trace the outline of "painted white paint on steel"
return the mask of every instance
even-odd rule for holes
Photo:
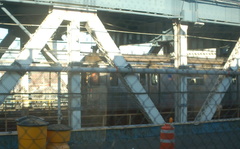
[[[57,10],[53,10],[53,12],[49,14],[43,22],[36,31],[31,37],[29,41],[27,42],[17,58],[16,59],[12,65],[13,66],[19,67],[24,66],[29,66],[32,62],[32,55],[35,53],[39,53],[40,51],[45,45],[49,39],[62,22],[62,16],[65,14],[61,11]],[[18,82],[21,77],[26,73],[24,72],[7,72],[1,77],[0,84],[0,94],[1,92],[0,100],[0,104],[2,104],[7,96],[15,86]]]
[[[137,100],[140,106],[143,110],[144,113],[148,115],[146,116],[151,120],[153,124],[161,124],[165,123],[164,119],[162,117],[152,101],[139,81],[135,75],[126,75],[124,78],[126,82],[129,86],[132,92],[138,94],[135,94]]]
[[[106,54],[106,58],[108,59],[109,63],[116,67],[117,68],[127,68],[131,69],[131,67],[129,63],[127,63],[123,56],[120,53],[120,51],[103,25],[99,18],[95,15],[91,17],[90,18],[88,22],[87,21],[86,27],[88,31],[92,36],[98,45],[98,46],[102,52]],[[120,78],[123,82],[124,83],[126,88],[130,91],[134,93],[143,93],[141,94],[135,94],[136,99],[137,101],[140,105],[146,115],[151,121],[152,123],[157,124],[161,124],[165,123],[164,119],[162,117],[152,101],[139,81],[137,77],[137,76],[129,74],[125,76]]]
[[[181,66],[187,66],[187,43],[187,35],[188,25],[184,25],[179,23],[180,22],[175,22],[174,24],[173,22],[174,36],[174,51],[175,57],[174,64],[176,68],[179,68]],[[185,76],[181,75],[177,77],[177,81],[179,85],[178,89],[179,93],[176,94],[175,98],[175,121],[178,122],[187,122],[187,79]]]
[[[228,76],[220,76],[217,80],[217,81],[213,88],[209,94],[206,100],[200,110],[195,119],[195,121],[207,121],[212,119],[216,111],[222,100],[232,81],[232,77]],[[223,68],[225,70],[232,69],[228,71],[235,71],[239,68],[240,52],[240,37],[234,48],[228,59]]]
[[[69,80],[68,87],[68,91],[71,93],[69,101],[70,109],[71,107],[70,114],[70,118],[69,116],[70,121],[70,125],[74,130],[82,128],[81,127],[81,96],[78,94],[81,94],[81,77],[80,73],[70,73],[69,71],[68,76]],[[67,29],[67,42],[68,60],[69,64],[73,67],[74,67],[74,63],[80,62],[81,61],[80,50],[80,45],[79,41],[80,35],[80,21],[77,19],[82,16],[74,15],[74,16],[70,13],[69,12],[65,14],[70,18],[71,18],[71,22],[68,24]]]

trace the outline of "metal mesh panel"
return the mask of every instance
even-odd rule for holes
[[[175,139],[175,148],[229,148],[227,147],[236,148],[239,146],[239,117],[240,109],[238,72],[233,72],[209,69],[200,70],[196,69],[139,69],[122,69],[117,70],[114,68],[81,68],[74,70],[70,68],[59,70],[53,68],[51,72],[44,68],[38,67],[42,71],[30,70],[18,81],[17,86],[8,95],[1,107],[1,118],[0,123],[1,135],[0,148],[27,148],[31,149],[33,145],[37,146],[39,142],[33,140],[27,145],[22,145],[20,139],[22,138],[17,129],[17,124],[16,119],[22,117],[32,115],[39,117],[50,124],[61,124],[72,127],[71,138],[64,142],[58,142],[54,144],[46,142],[49,148],[58,148],[63,146],[73,148],[135,148],[159,148],[161,143],[160,135],[162,126],[171,118],[175,121],[170,125],[174,126]],[[133,85],[139,81],[143,88],[139,91],[131,92],[132,86],[126,86],[119,77],[126,77],[129,73],[134,74],[137,79],[131,84]],[[213,87],[222,83],[216,83],[219,77],[230,78],[229,85],[223,86],[224,92],[217,92]],[[158,116],[158,114],[163,118],[165,122],[154,125],[150,117]],[[146,93],[153,103],[150,108],[147,98],[140,103],[138,97]],[[23,136],[38,135],[34,132],[29,133],[29,128],[22,128]],[[149,109],[156,108],[159,113],[154,113],[144,110],[145,106]],[[57,131],[53,136],[57,136],[65,140],[66,137]],[[210,93],[213,94],[219,94],[216,99],[208,97]],[[205,113],[212,114],[211,120],[207,119]],[[34,131],[39,131],[43,133],[42,127]],[[80,104],[72,104],[73,99]],[[75,124],[80,125],[80,129],[75,128]],[[44,137],[49,137],[44,131]],[[196,119],[199,115],[202,119]],[[204,113],[203,110],[210,111]]]

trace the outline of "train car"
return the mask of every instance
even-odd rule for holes
[[[119,77],[119,74],[115,73],[101,72],[81,72],[81,98],[81,107],[82,127],[108,126],[117,125],[121,125],[142,124],[149,123],[144,113],[141,106],[134,96],[141,93],[133,93],[127,89]],[[176,101],[180,95],[187,98],[187,106],[188,112],[187,121],[193,121],[203,104],[205,100],[211,91],[213,86],[217,82],[218,75],[182,74],[170,74],[148,73],[135,73],[137,78],[156,107],[166,121],[170,117],[175,117]],[[239,85],[238,76],[233,76],[233,81],[227,91],[220,94],[224,95],[223,99],[217,110],[216,114],[213,118],[234,118],[240,115],[239,106],[240,108],[239,93],[238,95]],[[46,81],[55,81],[51,87],[47,86],[46,93],[52,93],[44,95],[45,91],[37,90],[39,94],[34,94],[30,96],[34,99],[30,99],[31,106],[27,107],[33,110],[37,110],[46,109],[57,110],[57,88],[54,90],[48,90],[53,86],[57,87],[57,80],[49,79],[50,75],[52,79],[57,77],[53,74],[49,75],[46,74]],[[100,63],[97,66],[96,63],[101,61],[101,58],[90,58],[83,62],[83,67],[108,67],[108,63]],[[68,92],[66,86],[65,94],[61,104],[64,119],[68,121],[68,110],[71,110],[68,104]],[[184,86],[186,87],[186,91],[181,91],[179,79],[181,77],[186,79]],[[15,110],[23,110],[27,106],[16,106]],[[39,86],[35,81],[39,77],[34,77],[34,83]],[[156,65],[148,67],[149,68],[156,68]],[[13,108],[8,106],[8,102],[6,108]],[[142,62],[141,61],[140,57],[138,63]],[[142,64],[140,68],[144,68]],[[52,98],[48,96],[53,95]],[[124,76],[126,74],[120,74]]]
[[[148,73],[135,73],[139,81],[153,102],[155,106],[159,111],[164,118],[164,119],[168,119],[170,117],[174,117],[177,96],[180,95],[186,94],[187,101],[188,115],[188,121],[193,121],[203,104],[208,95],[211,91],[213,86],[216,82],[218,77],[217,75],[201,75],[197,74],[193,75],[166,74]],[[134,94],[127,90],[123,83],[121,81],[116,73],[87,73],[83,78],[84,85],[82,85],[82,93],[87,94],[87,95],[83,101],[91,99],[91,103],[88,104],[98,105],[93,110],[97,110],[99,105],[105,105],[104,110],[106,122],[104,123],[107,125],[127,124],[148,123],[146,119],[141,111],[141,107],[138,103],[134,96]],[[234,78],[235,82],[232,83],[229,88],[226,92],[222,93],[223,97],[221,104],[217,106],[219,107],[214,118],[227,117],[223,110],[228,111],[235,108],[239,107],[238,96],[236,92],[238,84],[236,78]],[[186,80],[186,91],[181,91],[180,88],[179,77],[184,77]],[[121,115],[126,115],[121,121],[121,123],[110,119],[118,119]],[[140,116],[134,120],[129,121],[130,117],[135,114]],[[141,122],[138,121],[139,117],[141,117]],[[102,93],[101,89],[105,90]],[[106,96],[102,96],[103,93]]]

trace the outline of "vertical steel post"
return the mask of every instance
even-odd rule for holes
[[[187,32],[188,26],[186,25],[181,24],[178,22],[177,22],[173,24],[174,34],[174,47],[175,59],[174,64],[176,68],[183,67],[187,65]],[[185,76],[181,75],[182,76],[179,76],[177,81],[178,83],[178,87],[175,100],[175,121],[178,122],[187,122],[187,79]]]
[[[58,74],[58,124],[61,124],[62,117],[61,108],[61,95],[60,97],[61,93],[61,72],[56,73]]]
[[[69,82],[68,83],[68,89],[71,94],[70,99],[69,97],[70,109],[70,115],[69,119],[70,125],[74,130],[82,128],[81,127],[81,77],[80,73],[75,73],[69,72],[68,75]],[[81,22],[74,20],[78,18],[74,17],[69,24],[67,28],[67,45],[69,56],[69,65],[72,67],[78,67],[78,63],[79,63],[81,59],[80,56],[80,46],[79,42],[80,30],[80,23]]]

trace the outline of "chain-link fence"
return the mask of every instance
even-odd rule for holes
[[[76,69],[69,67],[52,67],[50,72],[46,67],[30,67],[18,72],[26,71],[25,75],[19,80],[17,86],[8,94],[0,108],[1,120],[1,148],[25,148],[29,149],[46,147],[53,149],[62,147],[71,148],[128,148],[133,149],[144,148],[160,148],[160,128],[172,117],[175,130],[175,148],[229,148],[237,148],[239,138],[239,119],[240,109],[238,72],[209,69],[202,70],[191,68],[176,69],[166,68],[153,69],[135,68],[130,69],[128,68],[119,69],[113,68],[100,68],[80,67]],[[22,124],[16,120],[22,117],[26,120],[30,117],[30,120]],[[124,80],[128,80],[133,74],[138,79],[125,83]],[[50,125],[58,124],[55,129],[49,129]],[[71,139],[68,133],[69,129],[71,133]],[[38,122],[43,120],[46,124]],[[48,141],[53,139],[53,143]],[[29,141],[30,137],[34,140]],[[18,133],[18,139],[15,137]],[[48,133],[52,130],[56,131]],[[17,71],[13,69],[10,71]],[[14,132],[18,130],[17,134]]]

